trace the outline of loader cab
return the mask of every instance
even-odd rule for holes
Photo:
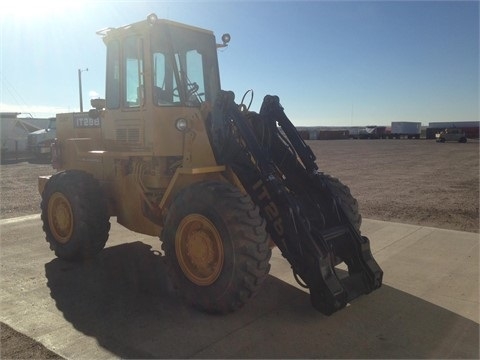
[[[174,106],[197,107],[205,101],[211,102],[220,89],[218,78],[218,69],[216,59],[216,51],[215,42],[209,34],[182,27],[175,27],[165,24],[157,26],[158,30],[152,33],[151,49],[152,71],[152,98],[154,106]]]
[[[190,122],[199,117],[200,109],[212,103],[220,87],[215,36],[210,31],[166,20],[160,20],[151,14],[147,20],[119,28],[100,31],[107,48],[106,93],[105,111],[102,127],[104,144],[107,149],[138,150],[145,152],[151,152],[156,156],[177,156],[182,154],[183,135],[175,128],[179,118]]]

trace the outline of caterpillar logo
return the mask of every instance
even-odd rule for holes
[[[267,189],[262,180],[258,180],[253,186],[253,190],[258,201],[258,203],[263,213],[267,218],[266,220],[270,226],[275,232],[276,234],[275,238],[284,236],[284,227],[282,218],[279,210],[277,206],[273,201]]]

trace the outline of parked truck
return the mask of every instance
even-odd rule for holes
[[[479,135],[480,121],[453,121],[449,122],[430,122],[426,130],[426,139],[436,139],[436,134],[440,133],[446,130],[455,129],[459,129],[465,133],[465,138],[472,139],[478,139]]]
[[[50,118],[48,126],[46,128],[35,131],[28,134],[28,148],[29,152],[32,156],[38,160],[49,160],[51,157],[51,145],[54,141],[56,137],[56,118]]]
[[[464,131],[462,129],[456,128],[452,128],[448,129],[449,128],[437,133],[436,136],[436,141],[444,143],[444,142],[449,141],[464,143],[468,142],[467,141],[467,138]]]
[[[360,130],[358,137],[361,139],[382,139],[386,138],[386,126],[382,126],[370,125],[365,127],[365,128]]]

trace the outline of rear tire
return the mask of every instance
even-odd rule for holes
[[[161,237],[162,245],[170,273],[179,292],[188,303],[201,310],[211,313],[225,313],[232,312],[242,307],[259,289],[269,272],[271,252],[265,227],[265,221],[259,214],[258,209],[249,197],[230,184],[218,182],[202,182],[191,186],[181,192],[173,202],[167,215]]]
[[[92,257],[103,249],[108,238],[108,233],[110,229],[110,225],[106,201],[98,182],[91,175],[81,171],[70,170],[53,175],[46,184],[42,194],[41,211],[41,217],[47,241],[57,257],[71,261],[82,260]]]

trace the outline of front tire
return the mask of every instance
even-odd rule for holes
[[[333,197],[336,198],[340,205],[344,211],[345,215],[350,222],[359,233],[362,221],[362,217],[359,211],[359,207],[358,202],[352,195],[348,186],[344,184],[338,179],[326,174],[319,175],[322,179],[322,181],[326,183],[332,193]]]
[[[83,260],[93,256],[103,249],[108,238],[108,233],[110,229],[110,225],[106,201],[98,182],[91,175],[81,171],[70,170],[53,175],[46,184],[42,194],[41,211],[41,217],[47,241],[57,257],[70,261]]]
[[[264,221],[258,210],[249,197],[230,184],[215,182],[201,182],[187,188],[178,195],[172,204],[166,217],[161,239],[170,273],[179,292],[188,303],[201,310],[211,313],[225,313],[232,312],[242,307],[259,289],[268,274],[270,267],[269,262],[271,255]]]

